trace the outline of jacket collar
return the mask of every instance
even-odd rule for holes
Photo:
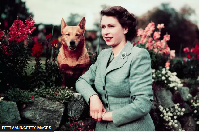
[[[106,75],[110,72],[121,67],[125,64],[128,59],[128,57],[131,53],[133,45],[132,45],[130,41],[127,41],[127,42],[120,53],[110,64],[106,69],[106,66],[108,62],[112,52],[112,48],[108,49],[108,53],[107,51],[102,57],[101,64],[101,72],[103,81],[103,83],[105,79],[105,75]]]

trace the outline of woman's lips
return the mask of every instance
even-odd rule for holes
[[[107,41],[109,41],[113,38],[111,37],[105,37],[106,42]]]

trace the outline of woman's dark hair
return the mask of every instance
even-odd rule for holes
[[[117,19],[123,28],[128,28],[128,32],[126,34],[126,39],[129,41],[133,41],[133,40],[136,35],[137,29],[136,30],[137,21],[134,15],[135,14],[130,13],[124,8],[120,6],[114,6],[109,8],[108,8],[101,11],[101,16],[112,16],[116,18],[117,18]]]

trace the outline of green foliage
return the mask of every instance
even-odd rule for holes
[[[18,88],[11,88],[13,89],[9,89],[6,93],[5,95],[7,95],[4,97],[11,101],[23,103],[33,102],[35,97],[36,97],[36,96],[35,92],[31,92],[26,90],[22,90]]]
[[[37,89],[36,87],[35,91],[37,95],[42,97],[47,98],[50,100],[54,101],[58,101],[61,102],[61,103],[70,101],[71,97],[72,97],[74,92],[73,91],[69,89],[64,87],[59,87],[59,86],[57,87],[41,88]]]
[[[197,80],[196,79],[198,78],[199,74],[199,60],[195,59],[193,60],[189,60],[186,62],[182,61],[184,60],[177,59],[173,61],[171,61],[170,71],[171,70],[173,72],[177,72],[177,76],[182,79],[190,78],[193,79]]]
[[[2,54],[5,50],[5,45],[0,44],[0,53],[1,51],[0,58],[0,68],[1,66],[0,73],[0,91],[5,91],[7,88],[12,87],[21,87],[23,88],[27,86],[25,86],[23,81],[26,76],[27,76],[26,69],[28,66],[28,61],[30,60],[29,55],[29,53],[26,46],[22,43],[18,43],[20,44],[11,44],[7,46],[6,45],[7,52],[6,54]]]
[[[154,69],[158,70],[160,68],[165,67],[165,63],[166,63],[169,57],[169,55],[163,55],[159,53],[157,53],[152,50],[148,50],[149,53],[151,58],[151,68]],[[141,44],[137,44],[136,46],[141,48],[145,48],[145,45]]]

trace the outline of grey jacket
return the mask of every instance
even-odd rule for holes
[[[106,131],[153,131],[155,128],[152,120],[149,114],[152,105],[151,100],[153,99],[152,84],[152,79],[151,60],[148,51],[142,48],[135,47],[128,41],[118,56],[106,67],[108,61],[110,57],[112,50],[111,48],[103,50],[100,53],[95,64],[91,65],[88,71],[77,80],[76,85],[76,90],[81,93],[85,100],[89,103],[90,96],[94,94],[98,94],[103,104],[107,111],[112,111],[113,122],[109,122],[105,121],[97,122],[95,130]],[[93,84],[96,87],[92,87]]]

